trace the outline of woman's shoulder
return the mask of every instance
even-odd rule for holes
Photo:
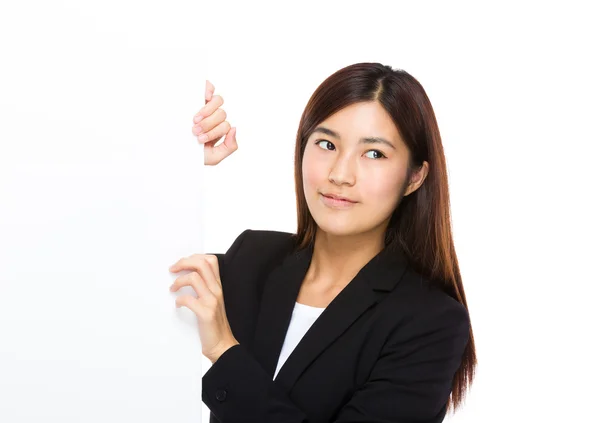
[[[408,327],[414,325],[423,329],[436,327],[441,328],[446,327],[463,328],[463,334],[468,334],[470,318],[467,308],[452,295],[448,291],[441,283],[428,278],[410,266],[407,266],[402,278],[402,282],[398,284],[395,290],[390,293],[388,306],[390,313],[401,317]],[[398,310],[402,310],[399,316]]]
[[[244,237],[250,243],[258,243],[270,245],[284,246],[287,244],[292,245],[296,237],[296,234],[290,232],[261,229],[247,229],[240,234],[240,237]]]
[[[256,270],[260,268],[271,267],[282,261],[286,257],[294,251],[296,235],[289,232],[270,230],[246,229],[237,236],[227,251],[223,254],[214,254],[218,257],[220,269],[233,266],[237,268],[251,269]]]
[[[293,249],[296,236],[294,233],[272,230],[250,229],[246,229],[238,236],[232,245],[232,249],[237,244],[247,250],[254,251],[259,248],[267,253],[269,250],[276,251],[284,251],[289,252]]]

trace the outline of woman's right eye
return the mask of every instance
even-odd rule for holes
[[[319,140],[315,142],[317,143],[315,144],[319,145],[321,143],[328,143],[332,145],[333,147],[333,145],[330,141],[326,140]],[[329,148],[325,148],[328,150],[329,150]]]

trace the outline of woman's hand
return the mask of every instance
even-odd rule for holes
[[[226,350],[239,343],[233,335],[227,318],[224,303],[217,256],[213,255],[201,254],[195,254],[189,257],[181,259],[168,269],[173,273],[185,270],[192,270],[188,274],[178,277],[170,287],[170,291],[174,292],[184,286],[190,286],[195,290],[197,297],[189,295],[182,295],[177,297],[176,302],[177,307],[185,306],[197,315],[203,355],[209,359],[213,364]]]
[[[194,125],[192,129],[193,134],[198,136],[198,141],[204,145],[204,165],[215,165],[219,163],[226,157],[236,151],[238,147],[236,139],[236,128],[231,128],[229,122],[225,121],[226,115],[224,110],[220,108],[224,102],[223,98],[219,95],[213,95],[215,87],[207,80],[205,91],[205,106],[194,116],[193,121]],[[214,146],[224,135],[226,135],[225,140],[218,146]]]

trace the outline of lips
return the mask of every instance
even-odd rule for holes
[[[351,203],[356,203],[356,201],[351,200],[345,197],[332,194],[321,194],[324,196],[335,200],[344,201]]]

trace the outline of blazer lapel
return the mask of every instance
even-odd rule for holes
[[[406,269],[406,261],[401,252],[391,250],[388,246],[367,263],[354,278],[333,300],[309,329],[283,365],[275,379],[279,384],[289,391],[306,368],[357,319],[368,309],[377,303],[397,284]],[[264,286],[253,346],[253,352],[256,358],[272,377],[275,371],[281,350],[301,286],[311,261],[313,250],[313,245],[292,253],[277,267],[270,273]]]

